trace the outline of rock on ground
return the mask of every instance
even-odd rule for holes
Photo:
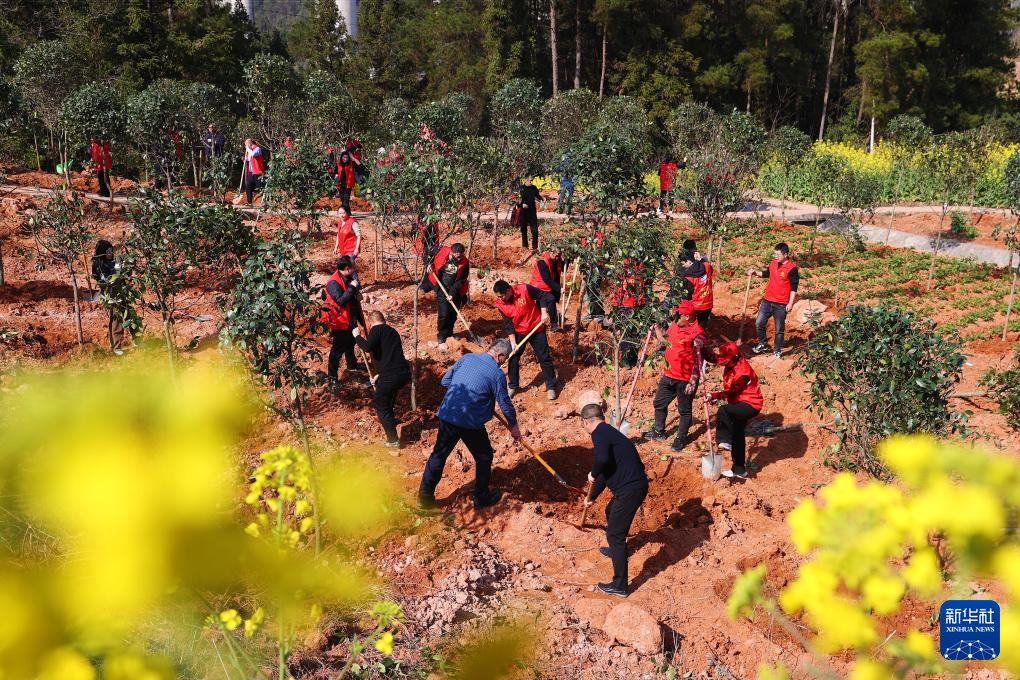
[[[606,617],[602,630],[610,637],[647,655],[656,654],[662,650],[662,635],[661,628],[657,620],[641,607],[628,603],[622,603],[615,606]]]

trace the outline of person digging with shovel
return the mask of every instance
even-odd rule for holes
[[[508,395],[506,377],[500,367],[512,350],[510,342],[502,338],[492,343],[486,352],[465,354],[443,376],[442,385],[448,389],[436,414],[439,424],[436,442],[423,473],[417,498],[421,508],[430,509],[436,507],[435,490],[441,480],[446,460],[460,441],[464,442],[475,461],[474,507],[480,509],[494,505],[502,499],[502,491],[489,488],[493,451],[485,425],[493,417],[495,404],[499,404],[512,438],[521,440],[516,411]]]
[[[716,433],[719,449],[731,451],[732,469],[721,471],[724,477],[745,479],[747,475],[745,465],[745,429],[748,422],[760,413],[763,403],[758,377],[748,361],[740,353],[735,342],[726,342],[714,353],[706,348],[704,352],[707,360],[724,367],[722,390],[710,394],[706,397],[713,402],[725,399],[727,403],[720,406],[716,420],[717,426]]]
[[[520,365],[521,349],[516,346],[522,343],[529,343],[540,364],[549,400],[555,400],[557,396],[556,387],[557,380],[546,330],[550,322],[548,308],[550,304],[550,294],[528,284],[511,285],[502,279],[494,283],[493,290],[496,296],[495,305],[503,317],[505,331],[513,340],[514,349],[508,366],[509,393],[512,398],[520,389]]]
[[[628,596],[628,572],[627,539],[632,522],[648,492],[648,479],[643,464],[635,446],[626,436],[605,422],[604,410],[600,404],[588,404],[582,408],[580,414],[584,429],[590,434],[594,447],[594,457],[592,469],[587,478],[593,485],[585,502],[585,507],[590,507],[605,488],[609,487],[613,496],[606,508],[607,527],[606,532],[608,547],[600,547],[599,552],[613,561],[613,577],[610,582],[596,584],[597,589],[604,593],[623,598]]]
[[[385,447],[390,448],[399,448],[399,442],[394,407],[398,392],[411,381],[411,368],[404,355],[401,338],[397,330],[387,324],[385,317],[381,311],[375,310],[368,314],[369,331],[366,339],[362,337],[360,329],[356,326],[351,330],[355,342],[363,351],[372,356],[378,374],[370,378],[375,391],[373,404],[378,418],[386,436]]]
[[[435,288],[437,308],[437,342],[442,345],[453,334],[456,317],[455,305],[461,308],[468,299],[470,267],[463,243],[455,243],[450,246],[441,246],[433,259],[426,278],[421,287],[426,292]],[[446,295],[452,296],[452,301]],[[442,288],[438,287],[441,282]]]

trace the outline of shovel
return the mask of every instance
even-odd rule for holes
[[[587,497],[586,492],[578,488],[569,485],[563,477],[551,467],[537,451],[522,438],[518,440],[521,445],[534,456],[539,463],[551,474],[555,477],[557,482],[566,489],[583,497]],[[510,426],[503,416],[494,412],[494,416],[509,430]]]
[[[722,456],[716,453],[712,434],[709,409],[707,396],[703,396],[703,402],[705,415],[706,431],[708,438],[709,448],[709,452],[702,455],[701,460],[702,473],[704,478],[713,481],[717,480],[721,477],[722,467]]]

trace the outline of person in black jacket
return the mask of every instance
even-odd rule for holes
[[[125,310],[112,303],[109,293],[117,280],[121,275],[121,264],[116,261],[114,247],[111,242],[102,239],[97,242],[92,261],[92,275],[99,285],[101,295],[108,308],[109,315],[108,328],[108,337],[112,352],[118,356],[123,354],[123,346],[125,327]]]
[[[520,200],[518,207],[517,223],[520,228],[523,248],[528,248],[528,228],[530,224],[532,246],[532,250],[538,251],[538,229],[537,206],[540,197],[538,188],[533,185],[531,176],[524,176],[519,194]]]
[[[356,326],[352,331],[355,342],[363,351],[372,355],[376,367],[377,375],[372,378],[375,392],[373,405],[386,436],[385,447],[390,448],[399,448],[394,407],[398,391],[409,383],[411,378],[411,369],[404,355],[401,338],[398,332],[386,323],[383,313],[379,311],[371,311],[368,316],[369,330],[367,338],[362,338],[360,330]]]
[[[212,157],[223,155],[225,146],[225,136],[217,128],[215,124],[210,124],[206,133],[203,138],[203,145],[204,159],[207,163]]]
[[[594,447],[594,458],[592,470],[588,478],[593,485],[585,505],[590,506],[607,485],[614,495],[606,507],[607,526],[606,531],[608,546],[600,548],[600,553],[611,558],[613,566],[613,579],[607,583],[598,583],[597,588],[604,593],[623,598],[628,596],[627,537],[633,520],[648,491],[648,479],[642,462],[634,444],[623,434],[605,422],[603,407],[598,404],[588,404],[581,409],[581,416],[585,430],[590,434]]]
[[[339,388],[338,373],[340,358],[344,357],[348,371],[363,371],[364,367],[358,364],[354,350],[354,337],[352,331],[360,323],[364,325],[363,315],[361,311],[359,281],[354,263],[350,257],[344,256],[337,259],[337,270],[327,283],[324,290],[327,308],[339,310],[343,317],[341,327],[331,327],[331,348],[328,356],[327,371],[330,387],[334,389]]]

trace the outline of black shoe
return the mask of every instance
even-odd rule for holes
[[[326,386],[329,391],[335,393],[340,392],[340,383],[337,377],[328,377]]]
[[[476,510],[481,509],[495,505],[500,501],[503,495],[502,491],[495,489],[490,489],[484,497],[477,498],[477,496],[474,501],[474,506]]]
[[[610,583],[599,583],[595,586],[598,590],[606,594],[621,598],[625,598],[629,595],[626,589],[617,587]]]
[[[435,496],[430,494],[424,494],[419,491],[418,498],[418,504],[420,508],[427,510],[435,509],[437,506]]]
[[[600,554],[608,558],[613,557],[609,548],[605,546],[600,546],[598,550]]]
[[[657,441],[661,441],[666,439],[668,434],[664,431],[654,429],[642,433],[642,437],[647,440]]]
[[[678,437],[674,439],[671,445],[671,449],[676,452],[680,452],[685,448],[686,441],[682,440],[682,439]]]
[[[756,354],[760,354],[765,353],[771,351],[771,347],[766,343],[759,343],[752,347],[752,352]]]

